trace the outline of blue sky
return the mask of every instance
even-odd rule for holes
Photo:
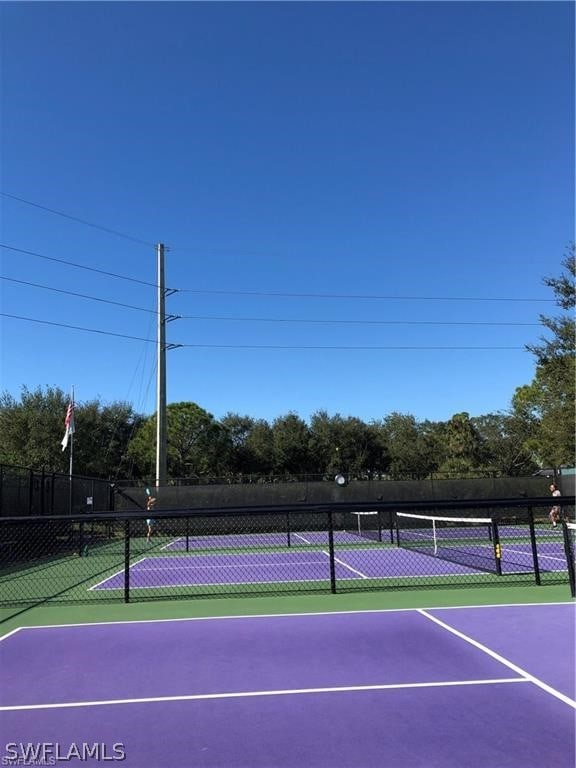
[[[507,409],[516,388],[532,381],[535,359],[523,348],[543,335],[537,317],[558,312],[543,278],[558,275],[566,246],[574,237],[574,4],[558,2],[234,3],[2,3],[2,245],[1,313],[30,318],[1,317],[1,389],[19,397],[21,386],[75,388],[77,400],[130,401],[140,413],[155,409],[155,343],[155,316],[156,242],[166,243],[166,285],[179,290],[166,299],[168,313],[185,316],[168,324],[167,341],[185,346],[168,352],[168,402],[193,401],[219,418],[229,411],[269,420],[292,411],[307,419],[319,409],[372,421],[395,411],[440,421],[464,410],[475,416]],[[137,337],[130,339],[33,322],[39,320]],[[17,280],[104,299],[97,301],[23,284]]]

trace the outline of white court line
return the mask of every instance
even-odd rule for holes
[[[296,563],[254,563],[234,564],[212,565],[202,565],[186,564],[179,567],[161,567],[155,566],[138,568],[138,573],[147,572],[156,572],[192,570],[215,569],[249,568],[268,567],[277,567],[280,565],[325,565],[325,560],[317,560],[315,561],[300,561]],[[153,560],[153,558],[144,558],[146,559]]]
[[[124,573],[125,569],[124,568],[111,575],[107,577],[93,586],[89,587],[87,591],[91,591],[117,576]],[[142,557],[130,565],[129,568],[131,568],[146,559],[146,557]]]
[[[291,534],[295,537],[297,537],[303,541],[307,544],[312,544],[312,542],[304,537],[302,534],[296,533]]]
[[[524,555],[528,558],[531,558],[532,552],[527,550],[525,551],[521,551],[509,548],[502,544],[502,551],[503,559],[505,559],[505,554],[508,553]],[[538,560],[543,558],[565,563],[567,558],[558,557],[553,555],[548,555],[538,552]]]
[[[294,584],[294,579],[274,579],[269,581],[257,581],[259,580],[234,582],[228,580],[224,581],[200,582],[168,583],[163,582],[155,584],[131,585],[131,591],[150,589],[160,589],[167,590],[171,588],[182,587],[218,587],[220,588],[228,586],[267,586],[279,584]],[[322,578],[308,578],[304,579],[299,582],[312,583],[324,583],[328,586],[330,579],[328,574]],[[339,579],[343,581],[352,580],[357,581],[356,577],[352,576],[344,576]],[[109,587],[107,591],[120,591],[124,589],[123,585],[119,587]],[[220,593],[215,591],[214,595],[217,597]]]
[[[367,575],[356,569],[350,566],[338,558],[334,556],[334,560],[347,569],[365,579],[369,578]],[[313,543],[300,534],[293,534],[300,537],[304,542],[308,544],[312,544]],[[323,550],[322,554],[326,555],[329,559],[330,555],[328,551]]]
[[[288,689],[257,691],[233,692],[206,694],[197,694],[157,697],[71,702],[0,706],[0,711],[22,711],[87,707],[111,705],[168,702],[173,701],[185,701],[263,697],[308,694],[408,689],[436,688],[530,682],[523,677],[459,681],[446,681],[419,683],[381,684],[358,686],[332,687],[299,689]]]
[[[181,541],[184,541],[184,537],[178,537],[178,538],[161,547],[160,546],[160,550],[165,550]]]
[[[162,582],[156,584],[136,585],[131,584],[130,590],[155,589],[167,589],[179,587],[199,587],[210,586],[214,587],[233,586],[249,586],[279,584],[312,583],[324,583],[329,581],[329,575],[322,578],[306,578],[297,580],[291,579],[275,579],[268,581],[243,581],[237,582],[227,581],[170,583]],[[444,573],[428,574],[419,574],[415,576],[397,576],[389,577],[367,576],[342,563],[350,571],[358,574],[363,578],[381,583],[385,581],[397,582],[401,579],[407,579],[411,581],[415,578],[428,579],[448,575]],[[382,612],[417,610],[413,608],[407,609],[378,609],[363,611],[329,611],[323,612],[328,614],[347,613]],[[269,616],[284,615],[319,615],[314,612],[309,613],[285,614],[269,614]],[[124,589],[124,585],[116,587],[104,587],[108,591],[120,591]],[[343,581],[352,580],[358,580],[353,576],[340,576],[339,580]],[[516,572],[505,572],[505,576],[514,575]],[[137,622],[101,622],[105,623],[138,623]],[[525,571],[517,572],[518,575],[526,575]],[[222,617],[195,617],[199,618],[224,618]],[[249,614],[244,617],[252,617],[258,614]],[[143,569],[152,573],[155,569]],[[85,624],[90,627],[97,622]],[[182,571],[179,567],[171,570]],[[55,626],[76,626],[72,625],[52,625]],[[319,560],[310,564],[320,564]],[[295,596],[296,592],[287,596]],[[234,615],[226,618],[236,618]],[[157,569],[162,571],[171,569]],[[321,561],[323,565],[327,561]],[[214,593],[217,597],[220,593]]]
[[[8,632],[0,637],[0,641],[2,641],[8,638],[23,629],[23,627],[18,627]]]
[[[335,562],[337,562],[352,572],[358,574],[361,578],[366,579],[370,578],[367,575],[347,564],[338,558],[334,557]],[[323,551],[323,553],[329,557],[329,552]],[[378,577],[373,577],[376,578]]]
[[[0,641],[21,630],[36,630],[92,627],[97,626],[114,626],[148,624],[208,621],[281,618],[318,617],[328,617],[341,615],[407,613],[415,612],[421,610],[434,611],[475,610],[509,608],[541,608],[551,606],[565,606],[576,607],[574,601],[568,601],[543,603],[539,602],[490,604],[480,605],[429,606],[424,609],[417,609],[412,607],[402,608],[383,608],[352,610],[336,610],[280,613],[231,614],[219,616],[200,616],[153,619],[114,620],[86,622],[74,622],[62,624],[23,625],[1,637]]]
[[[515,672],[553,696],[557,698],[574,709],[576,709],[576,701],[558,691],[532,675],[514,663],[475,640],[430,614],[425,609],[418,609],[418,613],[437,624],[451,633],[482,651]]]

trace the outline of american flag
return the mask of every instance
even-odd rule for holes
[[[69,437],[75,432],[74,417],[74,403],[75,402],[71,401],[68,406],[65,419],[65,434],[63,439],[61,443],[63,452],[67,448],[68,444]]]

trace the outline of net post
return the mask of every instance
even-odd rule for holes
[[[329,509],[328,514],[328,529],[329,551],[330,578],[331,586],[331,591],[334,595],[336,592],[335,559],[334,544],[333,512]]]
[[[185,519],[185,528],[186,548],[186,552],[189,552],[190,527],[190,518],[187,516]]]
[[[576,577],[574,559],[574,545],[571,536],[570,527],[564,516],[562,519],[562,523],[564,546],[567,562],[567,566],[571,593],[572,598],[576,597]]]
[[[400,531],[398,522],[398,518],[396,510],[395,511],[394,509],[393,514],[391,510],[391,518],[393,515],[393,522],[395,530],[396,545],[400,547]],[[392,521],[391,524],[392,526]]]
[[[287,542],[287,546],[291,548],[291,536],[290,517],[290,513],[286,511],[286,526]]]
[[[130,539],[131,532],[130,527],[130,520],[126,518],[124,525],[124,602],[128,603],[130,600]]]
[[[379,508],[377,511],[378,531],[378,541],[382,542],[382,528],[381,511]]]
[[[492,533],[493,549],[495,561],[495,566],[497,575],[502,576],[501,554],[501,547],[498,528],[498,524],[493,517],[491,520],[490,528]]]
[[[534,568],[535,582],[539,587],[541,584],[541,580],[537,547],[535,528],[534,519],[533,508],[529,506],[528,510],[529,522],[530,538],[533,561]]]

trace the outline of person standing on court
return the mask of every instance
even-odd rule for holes
[[[555,528],[560,517],[560,506],[553,506],[550,510],[549,514],[549,518],[551,523]],[[549,488],[551,493],[553,497],[560,497],[561,493],[555,484],[551,484]]]
[[[147,530],[147,536],[146,536],[148,544],[150,544],[150,540],[153,532],[153,528],[155,521],[152,517],[146,518]],[[152,496],[147,497],[146,508],[149,513],[153,511],[155,507],[156,502],[156,498]]]

